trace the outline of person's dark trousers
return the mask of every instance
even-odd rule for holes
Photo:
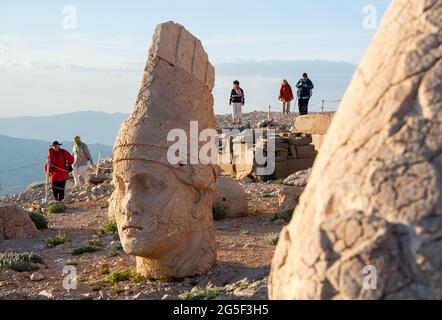
[[[65,192],[66,180],[62,181],[52,182],[52,189],[54,196],[55,200],[59,201],[63,201],[65,196]]]
[[[308,110],[309,98],[305,99],[299,98],[298,101],[298,106],[300,115],[306,115],[308,114]]]

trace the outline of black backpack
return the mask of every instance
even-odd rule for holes
[[[64,157],[65,163],[65,167],[68,172],[72,172],[73,170],[73,169],[72,165],[69,164],[65,156],[65,153],[63,152],[67,152],[66,150],[62,149],[63,159]]]

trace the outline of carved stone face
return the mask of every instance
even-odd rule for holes
[[[178,179],[171,168],[155,163],[139,160],[127,160],[116,163],[114,170],[115,189],[112,203],[120,237],[125,252],[132,255],[156,259],[189,240],[191,232],[198,230],[199,222],[191,215],[194,204],[194,193],[191,187]]]

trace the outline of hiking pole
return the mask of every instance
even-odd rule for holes
[[[98,177],[99,171],[99,167],[102,151],[101,147],[99,150],[98,160],[97,161],[97,165],[95,177]]]
[[[44,204],[46,204],[48,200],[48,191],[49,177],[49,173],[50,163],[48,160],[46,163],[47,172],[45,172],[45,197],[42,202]]]
[[[269,105],[268,110],[269,110],[268,113],[268,121],[270,121],[271,116],[270,112],[271,114],[271,105]]]

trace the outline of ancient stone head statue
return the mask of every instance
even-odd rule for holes
[[[215,128],[212,93],[214,73],[200,42],[181,26],[172,22],[168,22],[157,26],[139,94],[131,116],[122,125],[114,147],[114,180],[115,190],[111,198],[110,213],[115,216],[121,241],[125,252],[137,257],[137,271],[150,278],[180,278],[203,273],[209,270],[216,261],[216,250],[212,214],[213,191],[216,180],[216,169],[210,165],[185,163],[172,164],[167,157],[168,149],[173,142],[168,141],[167,137],[170,130],[179,128],[189,133],[190,121],[198,121],[199,129]]]

